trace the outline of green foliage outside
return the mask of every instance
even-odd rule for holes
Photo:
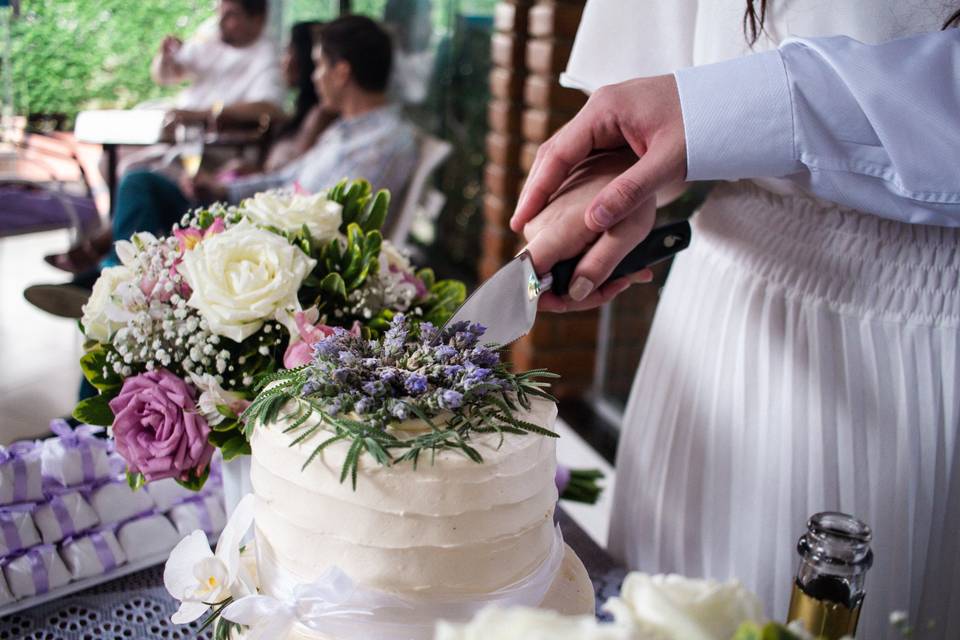
[[[149,76],[150,63],[163,37],[170,33],[186,39],[216,11],[216,0],[22,0],[20,14],[12,23],[14,103],[17,114],[64,114],[68,130],[79,110],[97,108],[129,108],[144,101],[174,94],[178,89],[157,87]],[[486,105],[488,98],[489,44],[495,0],[432,0],[430,4],[436,64],[427,101],[407,113],[422,128],[453,143],[455,151],[437,177],[438,185],[447,196],[447,206],[438,223],[440,243],[432,249],[431,262],[445,274],[471,280],[479,249],[482,170],[485,159],[483,141],[486,130]],[[339,13],[340,0],[285,0],[270,13],[281,25],[270,29],[275,37],[284,37],[292,23],[305,20],[330,20]],[[381,19],[387,0],[353,0],[352,11]]]
[[[65,114],[71,121],[79,110],[90,108],[129,108],[143,101],[171,95],[176,89],[155,86],[149,75],[150,62],[164,36],[171,33],[186,39],[201,23],[215,14],[216,0],[22,0],[19,16],[12,21],[12,66],[14,82],[14,106],[17,113]],[[496,0],[438,0],[433,3],[432,17],[435,37],[448,34],[457,14],[463,11],[489,15]],[[296,21],[334,18],[340,3],[334,0],[287,0],[279,13],[284,31]],[[353,12],[381,17],[387,0],[353,0]]]
[[[15,112],[20,113],[64,113],[71,120],[78,111],[87,108],[127,108],[145,100],[171,95],[172,89],[155,86],[149,75],[150,62],[165,34],[172,33],[185,38],[215,12],[215,0],[169,0],[149,2],[140,0],[23,0],[19,17],[14,20],[11,29]]]

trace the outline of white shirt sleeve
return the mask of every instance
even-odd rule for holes
[[[210,59],[219,40],[219,29],[217,19],[213,17],[203,22],[192,36],[185,41],[175,56],[177,62],[184,70],[187,78],[195,78],[204,65],[210,65]]]
[[[912,223],[960,226],[960,29],[949,29],[870,46],[846,37],[788,39],[779,49],[716,64],[679,70],[675,73],[679,89],[687,146],[687,178],[693,180],[786,177],[817,196],[864,212]]]

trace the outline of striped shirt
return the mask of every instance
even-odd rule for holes
[[[391,105],[375,109],[353,118],[342,118],[334,122],[322,133],[313,147],[300,158],[276,172],[247,177],[228,185],[228,200],[234,204],[261,191],[297,184],[306,191],[313,193],[329,188],[342,178],[367,179],[375,190],[382,188],[391,191],[393,203],[399,203],[416,166],[418,152],[414,127],[401,117],[399,107]]]

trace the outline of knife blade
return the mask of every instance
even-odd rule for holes
[[[529,252],[523,251],[476,289],[449,319],[445,326],[455,322],[468,321],[487,327],[482,342],[506,345],[527,334],[533,327],[536,317],[538,299],[543,292],[551,290],[558,295],[566,295],[576,268],[583,254],[557,263],[548,274],[537,275]],[[634,273],[668,258],[689,246],[691,230],[687,220],[657,227],[617,265],[607,282]]]

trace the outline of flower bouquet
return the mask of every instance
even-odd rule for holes
[[[441,326],[465,299],[465,285],[454,280],[437,280],[429,269],[415,270],[404,256],[380,235],[391,196],[384,190],[373,193],[368,182],[344,180],[327,191],[311,195],[287,190],[260,193],[236,206],[216,205],[188,213],[166,238],[142,232],[116,246],[121,265],[104,269],[97,281],[80,323],[86,342],[81,364],[85,377],[100,393],[77,404],[75,418],[89,424],[111,426],[117,450],[127,463],[130,486],[169,477],[194,491],[204,485],[215,448],[228,460],[250,453],[240,417],[254,397],[257,380],[282,368],[298,367],[310,361],[314,344],[340,327],[360,337],[374,337],[386,330],[395,314],[403,313]]]

